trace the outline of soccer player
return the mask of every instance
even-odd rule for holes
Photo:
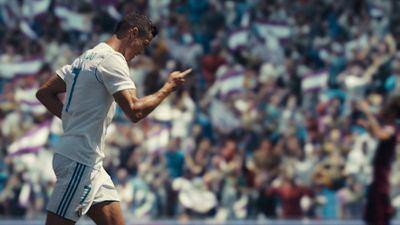
[[[395,158],[395,152],[397,141],[397,137],[396,120],[400,120],[400,97],[394,97],[386,104],[384,106],[379,116],[382,123],[381,125],[375,116],[369,111],[369,105],[365,102],[361,102],[358,107],[366,116],[366,121],[361,123],[366,127],[367,127],[372,135],[379,140],[379,143],[376,150],[373,161],[373,176],[372,181],[368,188],[367,197],[364,214],[364,219],[367,225],[389,225],[391,219],[396,210],[392,207],[390,199],[390,182],[391,166],[392,162]]]
[[[191,68],[183,72],[177,71],[171,73],[162,88],[153,94],[139,99],[136,95],[135,86],[129,75],[128,62],[143,51],[157,34],[157,29],[146,16],[136,13],[128,13],[118,24],[111,38],[87,51],[73,61],[71,65],[66,65],[56,71],[56,75],[40,87],[36,95],[42,104],[53,114],[61,119],[64,132],[55,150],[53,161],[53,168],[57,178],[54,190],[47,206],[48,211],[46,225],[64,225],[75,224],[81,216],[87,214],[97,225],[123,225],[124,221],[117,192],[109,176],[102,166],[104,155],[104,140],[107,128],[112,119],[117,103],[129,119],[135,123],[147,116],[154,109],[170,94],[185,82],[185,78],[191,72]],[[58,94],[66,92],[64,103],[59,99]]]

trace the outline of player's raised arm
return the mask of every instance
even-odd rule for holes
[[[58,94],[63,93],[66,91],[66,86],[64,80],[62,79],[57,75],[52,77],[45,83],[40,87],[36,94],[37,99],[53,114],[58,117],[61,118],[63,104],[61,100],[58,96]]]
[[[192,71],[192,69],[188,69],[182,72],[178,71],[173,72],[169,75],[168,79],[162,88],[154,94],[146,96],[142,98],[137,98],[135,89],[126,89],[115,93],[113,96],[115,100],[122,109],[127,117],[133,122],[135,123],[139,121],[145,117],[150,113],[168,96],[180,86],[184,84],[186,76]]]
[[[362,101],[358,103],[358,109],[362,111],[365,114],[366,118],[366,128],[368,128],[373,136],[380,140],[387,140],[394,134],[395,130],[390,126],[382,126],[377,119],[373,113],[369,111],[369,105],[364,101]]]

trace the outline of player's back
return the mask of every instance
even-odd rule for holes
[[[129,69],[123,56],[105,43],[101,43],[95,47],[85,52],[70,65],[64,67],[57,71],[57,74],[64,79],[67,87],[62,114],[62,120],[64,133],[56,150],[56,152],[87,165],[101,164],[101,161],[104,156],[103,149],[105,132],[107,127],[111,121],[115,110],[115,103],[108,87],[109,83],[107,73],[116,68],[120,68],[124,74],[129,74]]]

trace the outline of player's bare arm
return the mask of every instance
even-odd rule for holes
[[[135,89],[126,89],[118,92],[113,95],[115,100],[123,110],[125,114],[131,121],[135,123],[139,121],[145,117],[150,113],[168,96],[180,86],[184,84],[186,76],[193,70],[189,69],[182,72],[178,71],[173,72],[170,74],[168,79],[162,88],[154,94],[146,96],[142,98],[137,98]]]
[[[58,75],[52,77],[45,83],[40,87],[36,94],[37,99],[53,114],[58,117],[61,118],[62,108],[63,108],[63,104],[61,100],[58,96],[60,93],[64,93],[66,91],[66,87],[65,83]]]
[[[367,121],[365,121],[366,126],[370,131],[373,136],[380,140],[387,140],[392,136],[394,131],[393,131],[386,129],[380,125],[377,119],[374,114],[370,112],[368,103],[364,102],[366,101],[362,101],[358,103],[358,109],[362,111],[365,114]]]

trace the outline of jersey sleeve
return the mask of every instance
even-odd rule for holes
[[[71,65],[65,65],[60,68],[61,69],[56,70],[56,74],[61,78],[64,80],[65,80],[65,78],[66,74],[70,72],[71,70]]]
[[[119,91],[127,89],[135,89],[136,87],[129,74],[129,69],[127,64],[125,60],[121,55],[114,54],[105,58],[100,64],[97,69],[103,83],[108,91],[111,95]]]

